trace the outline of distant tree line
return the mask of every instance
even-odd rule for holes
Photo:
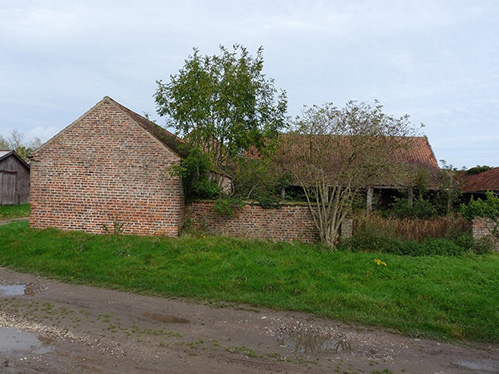
[[[26,141],[23,133],[17,130],[13,130],[10,137],[6,138],[0,135],[0,150],[14,150],[22,158],[26,161],[29,161],[29,157],[32,151],[39,147],[42,143],[40,139],[36,138],[31,141]]]

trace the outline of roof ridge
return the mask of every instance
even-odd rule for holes
[[[105,102],[112,104],[126,116],[135,123],[144,129],[151,136],[176,155],[181,158],[185,158],[187,155],[187,148],[184,141],[169,131],[147,119],[133,111],[106,95],[98,102],[86,111],[70,124],[60,131],[50,139],[35,150],[32,154],[33,155],[47,146],[56,138],[61,134],[65,132],[98,107]]]
[[[11,155],[12,155],[18,159],[20,161],[29,169],[30,169],[30,167],[29,163],[24,160],[15,150],[6,151],[8,152],[3,155],[0,155],[0,160],[1,160]],[[1,150],[0,152],[2,152]]]
[[[145,130],[152,136],[174,153],[181,158],[185,158],[187,156],[186,143],[180,138],[166,129],[146,118],[126,107],[108,96],[106,96],[102,99],[109,101],[117,107],[134,122],[136,123]]]

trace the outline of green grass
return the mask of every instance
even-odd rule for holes
[[[30,204],[24,204],[20,205],[8,206],[0,205],[0,220],[14,218],[29,217],[30,213]]]
[[[16,222],[0,227],[0,265],[23,271],[41,274],[68,281],[173,297],[186,297],[217,302],[247,303],[253,306],[309,312],[335,319],[391,328],[409,336],[499,343],[499,254],[457,256],[409,257],[377,253],[323,252],[318,246],[225,238],[184,236],[178,239],[125,236],[100,236],[74,232],[64,232],[53,229],[43,230],[29,229],[27,222]],[[375,258],[385,262],[377,265]]]

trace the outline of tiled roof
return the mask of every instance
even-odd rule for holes
[[[426,136],[421,137],[407,137],[408,147],[404,148],[400,148],[396,150],[394,156],[397,161],[404,164],[410,165],[419,169],[425,170],[429,173],[430,183],[437,184],[440,176],[441,170],[432,149]]]
[[[188,153],[187,146],[184,141],[167,130],[136,113],[115,101],[109,97],[105,96],[104,100],[109,100],[117,106],[135,122],[147,131],[157,139],[173,151],[179,156],[183,158],[187,157]]]
[[[441,172],[434,154],[426,136],[421,137],[387,137],[388,141],[392,140],[400,143],[400,146],[391,155],[404,170],[411,172],[407,175],[412,175],[409,180],[400,180],[401,177],[396,174],[392,175],[388,169],[378,177],[376,182],[377,186],[382,187],[408,186],[414,184],[414,177],[420,169],[425,171],[428,177],[428,187],[433,188],[437,188]],[[350,136],[345,135],[341,137],[342,147],[349,147],[350,141]],[[302,144],[303,145],[307,144],[307,140],[303,138],[303,141],[293,141],[292,144]],[[294,136],[305,137],[305,135],[286,135],[282,137],[289,140],[288,136]],[[289,149],[283,151],[288,154],[292,152],[293,145]],[[283,141],[283,147],[287,149],[286,140]],[[331,160],[332,164],[337,160]],[[383,144],[383,142],[378,143]]]
[[[465,172],[461,172],[458,177],[461,181],[461,190],[464,192],[472,192],[499,191],[499,166],[477,174],[468,174]]]

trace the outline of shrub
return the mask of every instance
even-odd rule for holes
[[[214,209],[221,215],[227,217],[232,217],[235,215],[235,211],[240,208],[244,207],[245,203],[243,200],[235,198],[229,197],[225,197],[217,200],[216,205],[215,203]]]
[[[465,254],[469,252],[469,248],[461,245],[452,240],[443,238],[429,238],[420,242],[413,240],[403,241],[397,238],[385,237],[382,234],[370,232],[370,233],[363,232],[355,235],[340,244],[339,249],[344,250],[350,250],[354,252],[368,252],[389,253],[398,255],[417,256],[433,256],[437,255],[446,256],[455,256]]]
[[[471,228],[471,224],[460,215],[450,215],[442,217],[434,217],[430,219],[408,218],[384,217],[379,214],[362,212],[354,215],[354,232],[357,233],[368,230],[380,233],[384,236],[395,237],[405,241],[410,240],[422,241],[427,238],[439,238],[456,239],[464,233],[469,232]]]
[[[471,220],[476,217],[480,217],[489,218],[497,222],[499,215],[499,198],[489,191],[486,195],[486,200],[478,199],[476,200],[472,197],[468,205],[462,204],[461,207],[461,212],[466,219]]]
[[[250,204],[253,205],[257,205],[263,208],[264,209],[280,209],[281,207],[281,200],[278,198],[270,196],[260,196],[256,198],[257,203],[255,204]]]
[[[461,215],[454,215],[443,217],[435,217],[430,219],[408,218],[401,219],[393,217],[385,218],[378,214],[370,214],[362,213],[354,216],[354,236],[340,244],[340,249],[345,249],[357,252],[376,252],[415,256],[426,256],[439,255],[452,256],[464,254],[470,251],[475,246],[470,230],[470,224]]]
[[[389,213],[396,217],[403,218],[408,217],[413,218],[415,217],[420,219],[433,217],[438,214],[438,209],[428,200],[420,196],[417,200],[413,201],[412,206],[408,199],[400,199],[396,198],[394,202],[391,206]]]
[[[392,253],[403,244],[402,240],[398,239],[388,234],[370,228],[354,234],[352,237],[340,243],[338,247],[341,250],[350,250],[354,252],[373,252]]]
[[[464,232],[457,236],[454,240],[455,243],[460,246],[469,250],[474,248],[475,242],[475,241],[471,232]]]
[[[216,169],[209,155],[198,148],[191,148],[189,151],[189,155],[183,160],[181,165],[175,165],[171,167],[169,171],[172,176],[177,176],[182,178],[184,193],[187,200],[200,199],[210,199],[215,198],[221,194],[222,190],[211,176],[212,171]]]
[[[473,252],[477,254],[484,254],[489,253],[493,250],[495,246],[495,242],[492,236],[489,235],[481,238],[477,240],[473,243],[472,248]]]

